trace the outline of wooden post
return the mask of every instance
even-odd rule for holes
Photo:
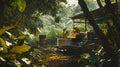
[[[46,43],[46,35],[39,35],[39,41],[41,46],[45,45]]]

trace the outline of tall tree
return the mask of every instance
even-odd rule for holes
[[[108,64],[114,66],[115,65],[117,67],[117,64],[115,63],[118,63],[114,61],[118,61],[116,59],[117,55],[116,58],[114,52],[115,54],[114,50],[115,51],[112,47],[109,46],[113,45],[107,40],[109,40],[103,33],[96,23],[94,19],[90,13],[85,2],[83,1],[85,0],[79,0],[79,2],[78,2],[82,9],[86,18],[87,18],[90,24],[96,32],[98,35],[98,36],[100,39],[102,43],[102,45],[107,54],[107,57],[112,58],[115,58],[113,59],[112,59],[112,63],[110,64]],[[107,64],[104,66],[102,67],[105,67]]]
[[[111,42],[113,45],[114,46],[117,48],[119,48],[120,46],[119,47],[120,41],[119,37],[120,38],[117,28],[118,30],[118,27],[116,27],[116,21],[120,20],[117,18],[120,17],[116,15],[115,17],[115,14],[117,14],[117,8],[116,8],[117,6],[115,2],[115,4],[111,4],[111,1],[110,3],[111,7],[111,10],[113,6],[115,8],[114,11],[113,9],[111,14],[111,12],[110,10],[109,12],[110,7],[108,10],[108,6],[104,5],[106,6],[103,7],[101,0],[97,0],[97,2],[101,10],[100,10],[103,14],[104,12],[103,17],[105,22],[106,22],[108,29],[107,28],[108,33],[107,31],[107,37]],[[115,19],[113,18],[118,17]],[[117,1],[116,0],[116,2],[117,2]],[[113,19],[114,19],[114,20],[113,21]],[[108,20],[109,20],[109,21],[108,22]],[[117,36],[114,36],[115,35]],[[115,46],[115,44],[116,44],[116,45]]]
[[[106,6],[106,12],[107,16],[109,16],[112,21],[113,27],[117,37],[116,43],[117,43],[118,48],[120,48],[120,44],[119,46],[120,42],[120,38],[119,40],[120,36],[120,28],[119,24],[120,26],[119,19],[120,21],[119,16],[119,15],[117,11],[118,9],[117,2],[114,7],[113,5],[112,7],[112,4],[110,0],[105,0]],[[113,36],[114,36],[114,35],[113,34]]]
[[[28,22],[29,18],[30,20],[31,14],[35,13],[35,11],[38,11],[38,15],[39,13],[44,14],[50,14],[54,16],[56,15],[58,7],[59,7],[59,2],[64,1],[62,2],[67,2],[64,0],[59,0],[61,1],[57,0],[8,0],[10,1],[6,0],[0,0],[0,6],[1,4],[0,9],[1,7],[0,12],[1,12],[0,17],[0,26],[12,24],[17,24],[15,25],[19,26],[19,24],[23,24],[27,22]]]
[[[79,0],[79,4],[81,7],[83,11],[85,16],[88,20],[90,24],[90,26],[91,24],[94,30],[95,30],[99,37],[102,42],[102,44],[105,50],[108,54],[113,54],[110,52],[114,52],[114,50],[111,50],[113,49],[109,46],[111,45],[108,41],[108,40],[101,30],[96,23],[94,19],[91,14],[90,14],[86,4],[83,0]]]
[[[30,22],[30,18],[31,19],[35,21],[34,23],[36,22],[36,18],[33,18],[31,15],[36,12],[37,12],[37,15],[41,15],[42,13],[42,15],[47,14],[54,16],[56,16],[57,11],[60,5],[59,6],[59,2],[67,2],[64,0],[59,0],[61,1],[57,0],[8,0],[10,1],[6,0],[0,0],[0,6],[1,4],[0,9],[0,28],[2,28],[4,26],[14,25],[16,29],[18,29],[20,30],[22,27],[22,29],[26,27],[28,28],[31,26],[28,27],[27,27],[29,23],[30,24],[31,23],[32,26],[32,23]],[[18,31],[19,30],[17,30],[14,32],[14,33]],[[35,27],[34,31],[36,29]],[[33,30],[32,28],[31,30]]]

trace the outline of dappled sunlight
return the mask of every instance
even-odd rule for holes
[[[119,63],[120,63],[120,31],[120,22],[119,24],[120,18],[120,1],[116,0],[0,0],[0,67],[120,67]]]

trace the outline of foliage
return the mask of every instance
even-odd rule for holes
[[[7,47],[8,48],[3,38],[0,37],[0,43],[3,48],[3,53],[8,53]],[[15,27],[13,26],[9,26],[5,27],[1,29],[0,30],[0,35],[3,35],[6,31],[11,29]]]
[[[5,31],[9,30],[13,28],[14,28],[16,27],[12,25],[10,26],[4,27],[1,29],[0,30],[0,35],[4,34],[5,32]]]
[[[11,30],[7,30],[9,29],[7,28],[11,26],[7,26],[7,27],[2,28],[5,30],[3,31],[4,30],[0,30],[1,33],[1,31],[3,32],[2,35],[4,36],[0,37],[0,44],[2,49],[3,47],[3,50],[0,50],[3,52],[0,52],[0,59],[1,57],[0,61],[0,65],[3,66],[12,66],[16,67],[17,66],[22,66],[20,67],[24,66],[28,66],[26,67],[31,66],[41,66],[46,62],[44,61],[48,61],[45,59],[49,58],[50,55],[47,53],[50,53],[50,50],[49,52],[42,48],[38,48],[40,49],[36,48],[37,49],[34,48],[33,48],[27,44],[22,41],[27,41],[25,40],[27,36],[22,34],[23,35],[15,36],[9,32],[7,32]],[[38,49],[39,50],[41,51],[39,52],[35,51]],[[39,56],[38,58],[38,54],[41,54],[40,58]],[[11,45],[9,45],[7,44],[11,43]],[[35,52],[32,54],[30,53]],[[5,36],[8,35],[8,37]],[[38,52],[37,53],[37,54],[34,53]],[[27,61],[25,60],[26,58],[27,60]],[[9,43],[8,42],[9,40]]]
[[[98,35],[98,36],[102,43],[103,49],[106,51],[104,55],[106,61],[104,62],[103,63],[102,67],[109,66],[113,65],[112,66],[116,65],[116,67],[117,67],[118,64],[115,63],[118,63],[113,60],[116,60],[117,62],[117,58],[118,59],[116,54],[117,54],[119,47],[117,44],[120,44],[118,41],[119,40],[120,42],[119,37],[120,39],[120,32],[119,28],[120,30],[119,24],[120,26],[119,21],[119,16],[117,15],[117,11],[118,9],[117,8],[112,10],[113,6],[112,3],[115,3],[111,1],[115,1],[113,0],[109,1],[111,0],[104,0],[106,5],[105,4],[105,8],[101,7],[101,10],[105,12],[102,12],[106,15],[102,16],[103,17],[105,21],[106,21],[108,22],[104,23],[106,28],[103,30],[102,29],[104,28],[99,28],[97,24],[96,23],[95,18],[93,18],[93,17],[90,13],[86,4],[83,0],[79,0],[79,4],[82,8],[84,12],[85,17],[89,20],[89,22],[95,31]],[[107,62],[108,60],[108,58],[112,60],[109,62]],[[113,33],[110,32],[114,32],[112,31],[117,32],[113,34]],[[116,40],[117,38],[118,40]],[[111,37],[112,36],[114,37]]]
[[[27,45],[25,45],[24,41],[27,36],[25,35],[21,35],[19,34],[25,30],[25,28],[27,29],[29,34],[31,35],[32,34],[36,36],[40,34],[46,34],[47,36],[47,40],[53,42],[55,42],[58,36],[59,38],[60,36],[60,30],[61,32],[62,28],[67,27],[70,29],[72,26],[72,21],[69,19],[68,18],[73,15],[77,14],[79,11],[81,14],[81,8],[77,5],[78,6],[73,5],[66,7],[65,5],[61,5],[60,2],[67,2],[64,0],[8,0],[10,1],[4,0],[0,0],[0,5],[1,3],[0,10],[1,8],[0,13],[0,45],[3,49],[2,54],[1,52],[0,56],[7,61],[4,62],[5,64],[14,63],[15,65],[15,60],[19,61],[20,63],[24,65],[19,59],[29,56],[30,51],[31,47]],[[113,24],[116,23],[114,20],[115,19],[109,19],[113,21],[106,20],[103,25],[102,23],[99,27],[112,45],[108,45],[111,47],[116,50],[119,49],[120,40],[118,31],[115,25]],[[46,59],[51,55],[48,55],[48,53],[44,53],[44,51],[42,50],[38,50],[40,55],[40,57],[37,52],[36,55],[33,57],[30,56],[30,60],[32,61],[33,65],[37,65],[37,63],[34,63],[34,61],[40,63],[40,64],[45,61],[43,59],[43,58]],[[79,61],[78,62],[82,65],[83,63],[83,66],[87,64],[92,64],[92,61],[96,61],[97,63],[97,60],[91,59],[86,59],[82,57],[81,56]],[[101,60],[105,52],[101,46],[100,47],[95,53],[98,54],[97,57],[99,59],[98,63]],[[94,8],[99,8],[97,7],[95,2],[91,2],[90,0],[85,0],[90,11],[91,10]],[[54,55],[54,56],[49,57],[54,60],[55,58],[60,59],[64,59],[68,58],[63,56],[63,57],[58,56]],[[34,38],[28,42],[31,44],[32,44],[33,41],[36,44],[38,44],[38,39],[36,38]],[[12,43],[12,46],[7,46],[6,41],[8,41]],[[6,33],[7,32],[14,33],[10,35],[12,36],[7,36]],[[39,28],[41,32],[38,33],[37,27],[38,28]],[[118,5],[118,7],[118,13],[120,10]],[[103,0],[102,4],[106,3]],[[83,30],[83,26],[79,26],[82,28]],[[43,14],[47,14],[46,16]],[[115,17],[117,16],[113,15],[111,16],[115,16]],[[107,15],[111,15],[111,12],[110,14]],[[29,37],[28,41],[30,39]],[[15,29],[14,31],[12,30]],[[46,50],[45,52],[47,52]],[[119,6],[119,3],[118,4]],[[50,16],[51,15],[53,16]],[[117,36],[114,36],[115,35]],[[92,54],[92,51],[91,52]],[[42,62],[41,61],[42,59]],[[39,64],[38,65],[39,67]]]
[[[22,53],[26,52],[30,50],[30,46],[24,44],[21,46],[15,46],[9,51],[13,53],[24,54]]]
[[[59,35],[61,35],[59,31],[53,28],[52,27],[50,31],[47,35],[47,37],[46,37],[49,45],[56,45],[57,38],[61,36]]]
[[[5,42],[2,38],[0,38],[0,42],[3,48],[3,53],[8,53],[7,46]]]
[[[23,54],[23,52],[26,52],[30,50],[30,45],[28,48],[27,44],[25,47],[24,44],[21,48],[21,46],[17,47],[18,43],[17,42],[25,38],[23,37],[25,36],[20,36],[18,37],[18,41],[13,41],[15,39],[11,39],[11,37],[10,33],[6,32],[7,31],[8,31],[13,28],[16,28],[13,26],[7,26],[5,27],[0,30],[2,37],[0,35],[0,44],[2,49],[3,47],[3,50],[1,50],[1,55],[0,53],[1,58],[2,58],[6,61],[1,63],[2,64],[3,63],[7,64],[11,61],[16,58],[17,60],[17,55],[20,56],[17,54]],[[15,43],[16,42],[16,46],[10,47],[12,46],[8,45],[7,41],[8,41],[9,39],[13,46]],[[28,49],[26,49],[27,46]],[[7,36],[9,37],[4,37]],[[1,61],[3,61],[2,59]],[[13,42],[14,42],[14,43],[13,44]],[[22,44],[22,43],[21,42],[21,44]]]
[[[35,13],[35,11],[37,11],[42,14],[50,14],[54,16],[56,15],[58,7],[59,7],[59,2],[67,2],[64,0],[59,0],[61,1],[57,0],[33,0],[35,1],[31,0],[12,0],[8,1],[6,0],[2,0],[0,1],[1,5],[0,9],[3,9],[1,10],[0,10],[1,12],[0,17],[1,15],[0,19],[1,23],[0,25],[2,26],[3,25],[10,25],[12,24],[19,27],[20,29],[21,27],[19,26],[25,27],[25,23],[26,24],[28,23],[30,18],[31,18],[31,14]]]
[[[25,10],[26,6],[26,1],[24,0],[14,0],[10,2],[10,7],[11,5],[13,9],[19,8],[17,9],[21,12],[23,12]]]
[[[22,12],[25,10],[26,6],[26,1],[24,0],[17,0],[18,9],[21,13]]]

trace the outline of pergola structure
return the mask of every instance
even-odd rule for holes
[[[105,7],[96,9],[92,11],[90,11],[90,13],[93,17],[93,18],[97,19],[102,18],[104,17],[106,12],[104,11],[108,11],[106,9],[106,5]],[[83,13],[79,14],[78,14],[74,16],[70,17],[70,18],[74,20],[75,19],[85,19],[85,17]],[[111,5],[113,6],[112,7],[115,9],[117,6],[117,4],[115,3]]]
[[[105,14],[107,10],[106,9],[106,5],[105,7],[96,9],[92,11],[90,11],[90,13],[93,17],[97,23],[102,23],[102,21],[106,20],[104,19],[109,19],[109,16],[106,16]],[[87,20],[84,15],[84,13],[80,13],[82,14],[78,14],[74,16],[70,17],[73,21],[74,20],[78,19],[82,20],[82,22],[80,21],[79,23],[85,23],[85,31],[86,29],[86,25],[88,21]],[[113,6],[111,7],[116,8],[117,4],[115,3],[111,5]]]

